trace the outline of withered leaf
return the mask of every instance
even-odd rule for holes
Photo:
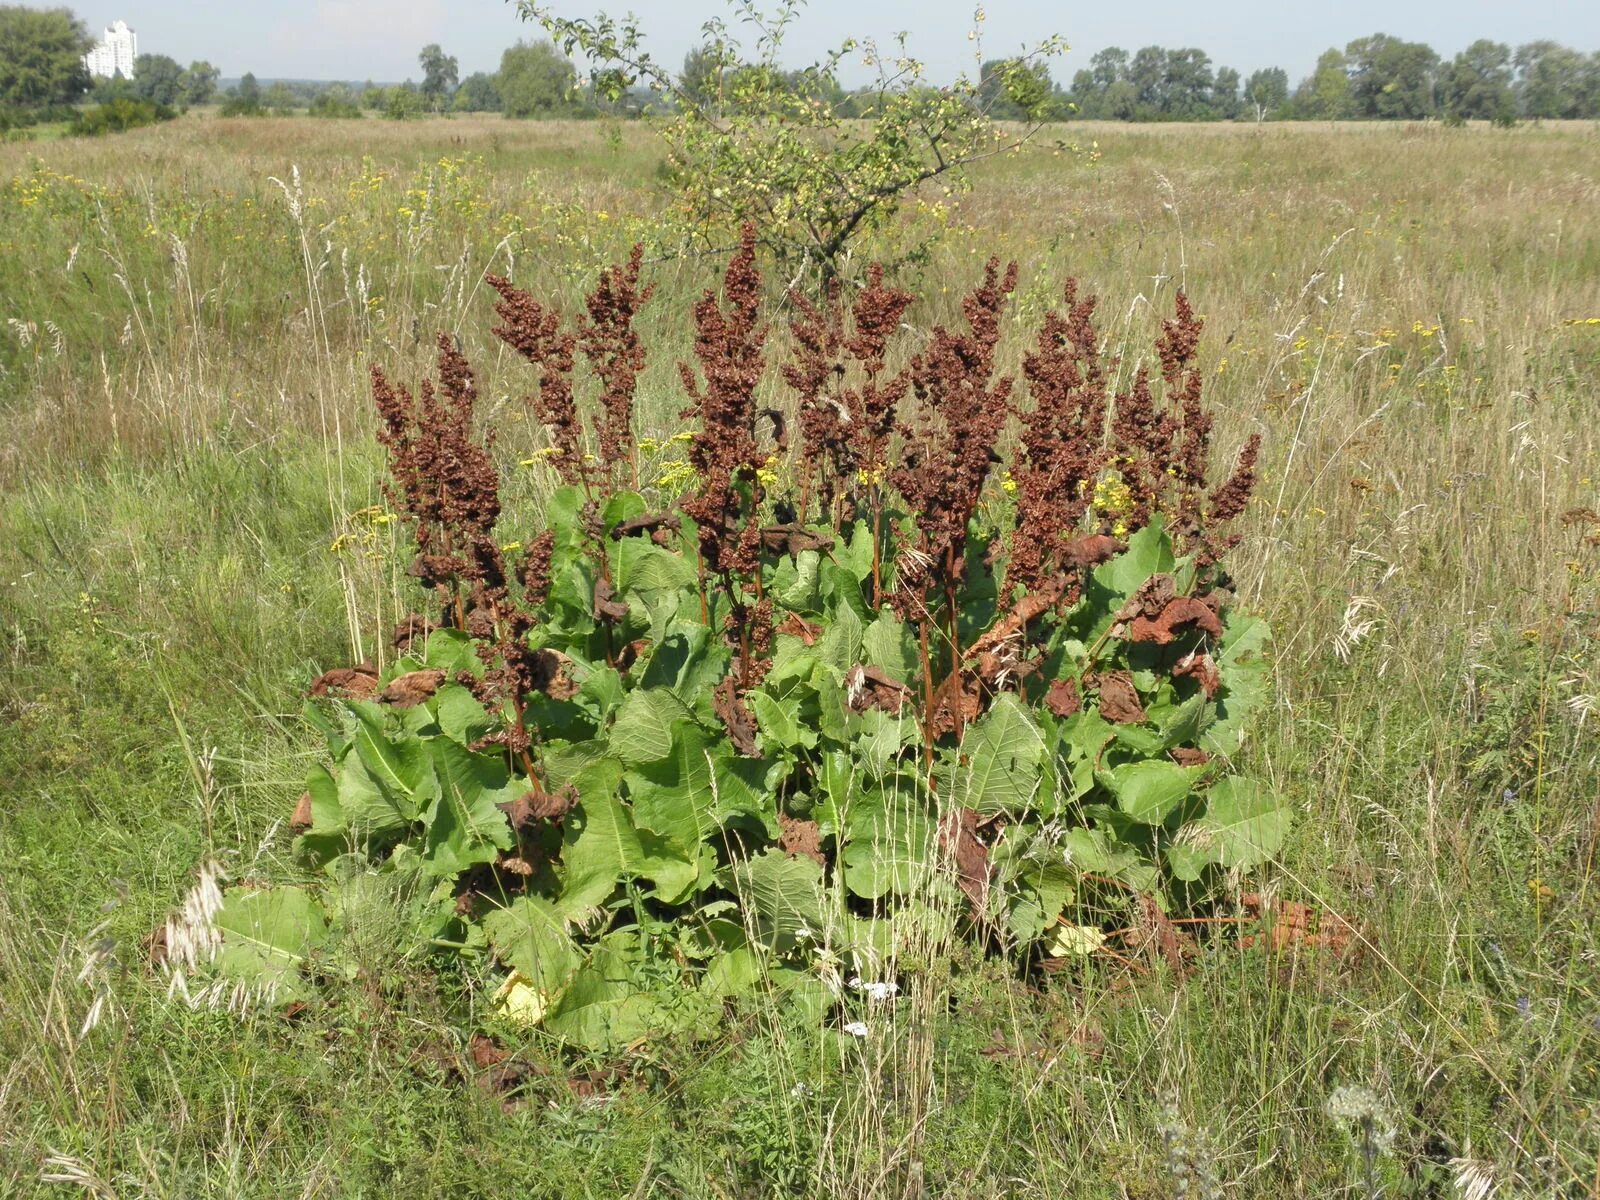
[[[1123,542],[1107,535],[1092,535],[1077,539],[1064,545],[1060,552],[1060,560],[1083,569],[1089,568],[1109,560],[1126,549]]]
[[[1119,619],[1126,620],[1140,615],[1153,618],[1160,614],[1177,596],[1176,583],[1172,576],[1166,573],[1158,573],[1149,577],[1134,593],[1118,614]]]
[[[991,879],[987,846],[977,837],[979,814],[969,806],[951,811],[941,822],[938,831],[941,847],[950,854],[957,873],[957,883],[970,902],[975,916],[984,913]]]
[[[620,540],[628,536],[643,533],[653,534],[663,530],[675,533],[681,530],[681,519],[675,514],[668,512],[648,513],[621,522],[611,530],[611,537],[615,540]]]
[[[779,814],[780,832],[778,846],[786,854],[793,856],[802,855],[811,859],[820,865],[825,865],[826,861],[821,848],[821,828],[815,820],[797,818],[786,814]]]
[[[911,695],[911,689],[876,666],[857,665],[845,674],[845,685],[849,706],[856,712],[878,709],[893,714],[899,714]]]
[[[1183,626],[1193,626],[1214,637],[1221,637],[1222,626],[1214,610],[1201,600],[1188,597],[1179,597],[1166,604],[1155,618],[1139,616],[1132,620],[1128,628],[1129,639],[1136,642],[1152,642],[1163,645],[1171,643]]]
[[[1352,923],[1338,914],[1314,908],[1302,902],[1285,900],[1268,901],[1258,893],[1251,892],[1240,897],[1241,906],[1249,915],[1269,924],[1264,933],[1243,935],[1238,941],[1241,948],[1259,947],[1276,952],[1321,948],[1329,949],[1340,955],[1347,952],[1359,935]]]
[[[718,684],[713,694],[713,707],[716,714],[723,722],[736,752],[742,756],[754,758],[759,756],[756,738],[757,725],[754,719],[738,694],[735,678],[730,674]]]
[[[1044,702],[1047,708],[1058,717],[1067,718],[1081,710],[1081,699],[1076,680],[1071,678],[1059,678],[1052,682],[1044,697]]]
[[[502,1048],[491,1039],[480,1034],[473,1034],[469,1042],[469,1054],[474,1065],[481,1069],[497,1065],[510,1057],[509,1051]]]
[[[531,681],[535,689],[542,691],[551,698],[560,701],[567,700],[578,694],[580,687],[572,677],[572,660],[566,655],[550,648],[541,648],[531,654],[532,664]]]
[[[1074,582],[1069,576],[1059,574],[1023,596],[979,638],[965,651],[968,658],[993,649],[1022,632],[1028,624],[1060,602]]]
[[[976,679],[967,679],[963,673],[951,673],[941,682],[934,696],[930,725],[935,737],[956,732],[977,718],[982,708]]]
[[[793,557],[804,551],[811,550],[825,553],[833,548],[834,540],[811,530],[796,522],[762,528],[760,532],[763,548],[770,554],[783,553]]]
[[[1168,918],[1153,898],[1141,895],[1135,903],[1134,935],[1138,949],[1161,957],[1175,970],[1182,970],[1186,959],[1194,950],[1193,940]]]
[[[391,641],[396,651],[405,652],[413,641],[426,638],[430,633],[439,628],[437,623],[417,614],[411,614],[394,625],[391,634]]]
[[[513,829],[520,831],[527,825],[541,821],[557,821],[578,804],[579,797],[576,788],[569,784],[554,791],[535,789],[526,792],[516,800],[497,806],[506,814]]]
[[[398,676],[389,683],[377,697],[380,702],[402,708],[412,707],[432,697],[444,681],[445,671],[435,668],[425,668]]]
[[[1129,671],[1113,671],[1097,676],[1100,714],[1108,721],[1123,724],[1136,724],[1145,722],[1147,717]]]
[[[1208,653],[1190,653],[1173,666],[1173,674],[1175,678],[1188,676],[1196,679],[1205,695],[1209,699],[1214,698],[1221,687],[1220,669]]]
[[[626,603],[615,598],[615,593],[610,581],[602,577],[595,584],[592,613],[595,619],[613,622],[620,622],[628,616],[628,608]]]
[[[364,699],[372,696],[377,689],[379,673],[368,662],[352,667],[336,668],[326,672],[313,682],[308,693],[312,697],[335,696],[347,696]]]
[[[814,646],[822,634],[821,627],[798,613],[791,613],[773,629],[776,634],[783,634],[798,637],[806,647]]]

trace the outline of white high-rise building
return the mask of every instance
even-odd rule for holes
[[[103,37],[83,59],[91,76],[111,78],[119,73],[125,78],[132,79],[134,70],[134,62],[137,56],[137,35],[124,21],[119,20],[104,31]]]

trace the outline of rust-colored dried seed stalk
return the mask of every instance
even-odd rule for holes
[[[638,288],[644,247],[636,243],[626,264],[606,267],[586,301],[587,319],[581,323],[577,342],[602,385],[597,431],[600,462],[615,482],[615,469],[625,463],[628,469],[625,483],[636,491],[639,485],[637,453],[633,428],[635,392],[646,362],[646,351],[632,323],[656,289],[654,284]]]
[[[536,388],[526,399],[535,416],[548,429],[555,454],[555,467],[563,484],[590,487],[592,473],[587,462],[572,378],[575,362],[576,336],[562,331],[559,314],[501,276],[489,275],[484,279],[501,297],[494,307],[503,322],[491,331],[537,369]]]

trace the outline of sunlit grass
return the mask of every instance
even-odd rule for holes
[[[0,630],[0,772],[0,1191],[32,1192],[49,1173],[104,1195],[755,1195],[1170,1195],[1168,1129],[1204,1130],[1229,1195],[1341,1194],[1360,1185],[1360,1153],[1323,1106],[1337,1085],[1365,1084],[1393,1106],[1397,1142],[1377,1167],[1388,1194],[1444,1194],[1481,1168],[1505,1195],[1591,1194],[1600,1144],[1597,575],[1600,496],[1600,162],[1593,125],[1513,129],[1075,126],[1063,132],[1102,151],[1097,166],[1044,149],[989,165],[969,195],[933,196],[907,222],[948,232],[913,278],[928,301],[908,318],[917,330],[947,318],[991,252],[1021,260],[1020,334],[1073,273],[1099,295],[1112,348],[1141,347],[1180,283],[1208,322],[1202,353],[1225,447],[1261,431],[1265,474],[1237,560],[1236,587],[1278,630],[1278,703],[1251,749],[1251,769],[1296,800],[1299,828],[1283,863],[1252,886],[1345,915],[1360,934],[1348,957],[1210,951],[1186,979],[1103,964],[1055,980],[1044,995],[995,964],[961,963],[952,1008],[898,1023],[896,1044],[841,1056],[762,1012],[740,1014],[720,1043],[650,1047],[602,1103],[574,1093],[559,1055],[541,1048],[517,1111],[468,1082],[453,981],[413,972],[334,985],[328,1008],[299,1023],[174,1010],[146,980],[142,944],[210,854],[272,861],[314,741],[296,716],[304,683],[393,618],[408,581],[378,538],[342,542],[381,495],[364,374],[374,360],[403,377],[422,368],[437,329],[456,331],[484,375],[518,519],[533,526],[544,490],[522,374],[491,345],[485,268],[575,304],[595,268],[643,236],[659,260],[643,433],[665,444],[679,424],[669,318],[710,281],[719,260],[672,255],[649,130],[470,118],[412,123],[189,119],[116,138],[0,146]],[[116,938],[115,1011],[80,1038],[92,991],[78,971],[100,937]],[[898,1070],[931,1084],[911,1110],[881,1102]]]

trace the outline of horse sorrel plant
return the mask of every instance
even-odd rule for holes
[[[793,300],[792,417],[757,402],[769,362],[752,233],[695,310],[694,364],[682,364],[692,477],[679,496],[639,487],[631,404],[645,357],[632,323],[651,290],[639,287],[639,256],[605,273],[576,327],[502,278],[496,334],[533,365],[531,408],[548,429],[558,477],[544,531],[503,530],[490,441],[473,427],[476,390],[469,364],[441,338],[437,377],[413,394],[374,368],[373,386],[392,473],[391,502],[413,526],[427,611],[400,624],[394,668],[333,670],[312,688],[332,763],[314,770],[298,816],[300,852],[344,889],[384,877],[414,918],[417,944],[472,953],[505,967],[503,1011],[591,1046],[701,1019],[721,998],[762,984],[826,1005],[852,974],[888,982],[913,930],[968,931],[996,948],[1096,947],[1105,917],[1191,905],[1226,871],[1258,863],[1279,846],[1288,820],[1280,802],[1227,770],[1264,688],[1264,625],[1233,610],[1220,561],[1254,481],[1254,438],[1221,484],[1208,482],[1210,423],[1194,358],[1201,327],[1182,295],[1158,342],[1159,382],[1142,369],[1113,397],[1089,299],[1070,282],[1014,377],[999,374],[997,345],[1017,269],[990,262],[958,328],[939,328],[912,354],[898,352],[910,297],[873,269],[848,305],[837,285],[818,303]],[[220,924],[238,932],[245,966],[287,985],[339,935],[339,918],[306,920],[303,896],[275,907],[237,888]],[[581,402],[578,349],[596,377],[597,403]],[[508,564],[500,537],[528,546]]]

